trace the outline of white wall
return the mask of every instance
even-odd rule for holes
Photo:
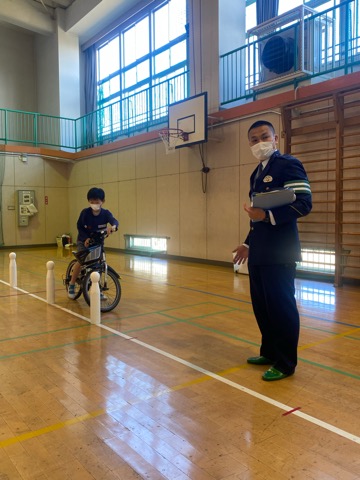
[[[64,31],[64,13],[58,12],[58,21],[57,32],[58,52],[59,74],[59,92],[60,116],[75,119],[80,116],[80,48],[78,36]]]
[[[36,68],[36,58],[34,50],[34,35],[26,32],[15,27],[11,28],[0,25],[0,108],[3,108],[28,111],[36,111],[37,107],[37,94],[36,83],[37,79]]]
[[[40,113],[50,115],[59,116],[60,109],[59,100],[59,74],[58,51],[58,43],[55,35],[47,37],[36,34],[35,47],[37,62],[37,94],[38,100],[37,111]]]

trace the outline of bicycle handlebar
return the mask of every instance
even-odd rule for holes
[[[107,231],[106,229],[104,230],[98,230],[90,235],[90,245],[92,245],[98,243],[102,243],[103,240],[109,236]],[[116,232],[118,229],[116,225],[113,225],[112,228],[112,232]]]

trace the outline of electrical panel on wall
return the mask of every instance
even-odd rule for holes
[[[29,226],[29,218],[38,213],[38,211],[34,204],[35,198],[35,192],[32,190],[17,190],[18,210],[18,226]]]

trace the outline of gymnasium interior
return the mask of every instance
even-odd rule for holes
[[[360,0],[7,0],[1,0],[0,15],[0,480],[270,480],[360,480],[360,349],[360,213]],[[298,222],[303,259],[297,266],[295,293],[301,324],[296,374],[279,382],[262,382],[262,367],[247,364],[247,357],[258,354],[261,339],[252,308],[247,265],[234,266],[232,252],[245,241],[250,221],[242,205],[249,202],[249,179],[257,164],[249,149],[248,128],[257,120],[271,121],[279,138],[278,149],[301,160],[310,180],[313,210]],[[105,190],[105,205],[119,221],[119,229],[105,240],[107,262],[120,277],[121,298],[117,307],[96,317],[83,296],[69,300],[63,279],[76,247],[78,213],[87,206],[87,191],[94,186]]]

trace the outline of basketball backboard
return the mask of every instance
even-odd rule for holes
[[[181,129],[186,135],[178,143],[175,147],[176,149],[200,143],[207,142],[208,137],[207,110],[207,92],[202,93],[197,95],[169,105],[168,109],[169,123],[168,127],[171,129]]]

